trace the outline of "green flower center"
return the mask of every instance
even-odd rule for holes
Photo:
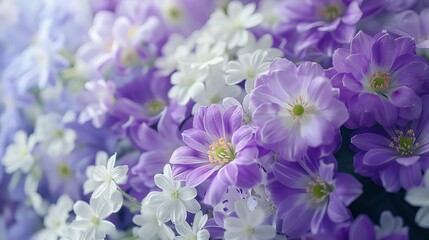
[[[254,228],[250,226],[246,226],[248,227],[245,227],[244,232],[247,236],[249,236],[253,235],[254,231]]]
[[[343,14],[342,6],[336,3],[331,3],[333,4],[328,5],[324,8],[320,9],[319,12],[326,21],[331,22],[339,17]]]
[[[162,111],[165,107],[165,104],[161,101],[155,100],[153,101],[152,101],[148,104],[148,108],[150,112],[152,115],[156,115]]]
[[[168,16],[171,17],[169,18],[173,20],[178,19],[181,17],[181,12],[179,8],[173,7],[168,10]]]
[[[369,82],[371,87],[373,91],[378,92],[380,92],[387,89],[389,86],[390,81],[390,77],[389,73],[385,72],[377,72],[372,74]]]
[[[173,191],[171,194],[171,199],[178,199],[179,198],[179,194],[178,191]]]
[[[97,217],[91,217],[90,220],[91,223],[95,225],[99,225],[100,223],[100,219]]]
[[[220,138],[217,142],[212,143],[209,147],[208,154],[209,159],[211,163],[217,163],[221,165],[224,165],[232,161],[235,157],[235,153],[231,143],[227,142],[226,142],[224,138]]]
[[[416,148],[417,149],[420,145],[420,144],[416,142],[415,132],[411,129],[410,129],[405,133],[400,130],[395,130],[395,132],[396,136],[392,137],[392,142],[390,143],[390,147],[396,149],[398,153],[399,153],[403,156],[408,156],[413,154]]]
[[[310,192],[312,197],[314,201],[314,202],[319,203],[323,202],[324,200],[328,198],[330,194],[333,190],[333,186],[328,184],[320,179],[320,177],[317,177],[316,179],[308,183],[306,190],[309,194]]]
[[[293,114],[296,116],[302,116],[304,114],[305,110],[305,109],[302,105],[298,104],[299,105],[295,105],[292,110]]]
[[[72,175],[72,171],[68,165],[64,164],[63,164],[58,167],[58,171],[59,175],[65,178],[70,177]]]

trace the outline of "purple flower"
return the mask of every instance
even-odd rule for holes
[[[372,37],[360,31],[352,41],[350,49],[337,49],[333,57],[334,74],[332,79],[333,87],[340,88],[340,99],[345,102],[350,113],[350,119],[345,125],[350,128],[355,128],[361,126],[372,126],[377,122],[383,125],[391,125],[402,119],[408,120],[417,119],[421,111],[421,101],[418,95],[423,81],[428,75],[429,66],[419,57],[415,53],[415,43],[411,38],[401,37],[395,39],[387,33],[380,33]]]
[[[351,213],[347,208],[362,192],[362,185],[350,175],[336,172],[336,160],[331,156],[320,159],[318,157],[309,155],[296,162],[283,161],[283,163],[278,163],[274,166],[273,175],[269,180],[268,188],[274,202],[277,206],[276,216],[280,227],[281,232],[292,238],[301,236],[310,230],[313,233],[317,233],[327,226],[344,222],[351,218]]]
[[[340,224],[334,226],[328,231],[322,233],[312,234],[303,237],[303,240],[330,240],[334,239],[339,240],[359,240],[363,239],[368,240],[408,240],[408,228],[403,226],[403,220],[399,217],[394,217],[389,211],[385,211],[381,214],[380,221],[380,226],[374,226],[371,221],[367,216],[363,215],[358,216],[353,222],[348,222]]]
[[[297,39],[294,42],[294,50],[295,54],[305,51],[309,48],[316,48],[328,55],[332,55],[333,51],[342,44],[346,44],[350,42],[354,35],[356,30],[355,24],[361,19],[362,13],[360,6],[362,0],[309,0],[307,1],[296,0],[284,1],[280,9],[280,15],[285,17],[279,24],[277,31],[285,32],[293,38],[298,35]]]
[[[170,161],[173,165],[173,174],[176,179],[181,180],[185,180],[187,185],[191,187],[198,186],[206,180],[210,179],[210,184],[205,195],[204,201],[213,206],[218,203],[225,192],[228,186],[235,186],[241,188],[250,188],[261,182],[261,176],[260,169],[258,165],[258,150],[254,140],[252,128],[246,125],[242,125],[243,114],[241,108],[236,106],[229,108],[224,112],[216,105],[210,105],[212,106],[199,108],[194,118],[193,128],[183,132],[182,136],[186,146],[180,147],[173,152]]]
[[[172,119],[171,112],[167,107],[162,114],[156,130],[152,128],[145,123],[142,123],[135,135],[131,135],[130,137],[133,142],[140,150],[144,151],[139,158],[138,164],[131,169],[131,172],[143,180],[144,185],[151,188],[155,188],[155,184],[153,178],[156,174],[162,172],[164,165],[168,163],[172,153],[177,148],[184,145],[180,135],[179,129],[180,125]]]
[[[396,192],[402,187],[406,189],[419,185],[422,180],[422,171],[429,168],[429,126],[427,123],[429,120],[429,107],[424,107],[420,118],[401,126],[393,126],[388,128],[384,128],[384,131],[363,133],[355,135],[351,140],[352,144],[360,150],[355,156],[355,169],[359,174],[370,177],[375,181],[382,184],[385,189],[390,192]],[[429,94],[421,98],[423,102],[429,101]]]
[[[426,25],[429,20],[429,8],[425,8],[419,14],[411,10],[404,11],[399,13],[394,16],[393,20],[387,26],[388,30],[399,35],[407,37],[414,38],[416,42],[416,48],[429,48],[429,26]]]
[[[317,63],[305,62],[298,67],[287,59],[278,59],[273,62],[267,75],[263,75],[257,79],[255,89],[251,92],[250,103],[253,110],[253,125],[256,129],[256,139],[259,144],[266,148],[279,152],[282,156],[291,161],[295,160],[304,155],[308,148],[331,144],[335,139],[340,127],[348,118],[348,114],[344,104],[337,100],[334,91],[321,66]]]

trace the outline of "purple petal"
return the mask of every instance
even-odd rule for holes
[[[337,173],[335,180],[335,184],[334,193],[340,201],[341,201],[347,206],[348,206],[356,199],[361,195],[363,191],[362,188],[362,184],[358,181],[352,176],[348,174],[342,173]]]
[[[236,153],[240,151],[247,146],[250,146],[254,144],[250,141],[253,139],[253,129],[250,127],[245,125],[241,127],[236,131],[235,131],[232,137],[232,144]]]
[[[385,169],[381,171],[380,172],[380,179],[383,185],[387,192],[397,192],[400,188],[400,182],[398,177],[399,175],[399,167],[397,166],[392,166],[390,167]]]
[[[372,61],[383,71],[387,71],[391,68],[396,57],[396,45],[393,39],[389,34],[385,34],[375,41],[374,45],[372,47]]]
[[[310,226],[311,232],[315,233],[319,232],[320,226],[324,217],[325,217],[327,210],[327,204],[325,204],[321,207],[317,207],[315,211],[313,217],[312,217]]]
[[[206,155],[191,148],[187,146],[184,146],[177,148],[172,154],[170,158],[170,163],[173,164],[186,164],[184,165],[191,164],[202,164],[207,163],[209,162],[208,155]]]
[[[397,157],[389,151],[391,150],[383,149],[370,149],[365,155],[363,161],[364,164],[370,166],[379,166],[389,162],[395,159]]]
[[[205,132],[201,130],[197,129],[188,129],[190,130],[185,130],[182,134],[183,140],[188,146],[198,151],[205,153],[208,151],[209,147],[213,142],[215,140],[212,140],[210,136]]]
[[[359,3],[355,1],[353,1],[347,8],[345,14],[344,12],[344,17],[343,15],[342,20],[345,24],[352,25],[356,24],[361,18],[363,14],[359,6]]]
[[[323,161],[320,161],[319,171],[320,177],[323,181],[330,183],[333,181],[335,170],[335,165],[331,163],[332,164],[327,164]]]
[[[238,174],[237,179],[236,186],[240,188],[248,189],[253,187],[260,183],[262,179],[261,169],[259,167],[257,163],[250,165],[244,165],[238,166]]]
[[[350,43],[356,31],[356,27],[355,26],[343,24],[341,23],[335,31],[331,32],[331,35],[334,40],[339,43],[346,44],[346,43]]]
[[[352,54],[346,58],[346,66],[347,64],[349,70],[356,80],[361,82],[365,80],[366,78],[367,72],[368,74],[369,61],[367,57],[361,54]]]
[[[350,54],[350,50],[342,48],[340,48],[336,50],[333,55],[333,65],[336,71],[340,73],[346,72],[350,71],[345,63],[346,62],[345,60]]]
[[[221,180],[226,184],[235,186],[237,182],[238,173],[238,169],[237,165],[233,163],[229,163],[224,166],[219,170],[218,175]]]
[[[397,106],[398,107],[403,107],[420,106],[421,104],[421,100],[410,88],[403,86],[395,89],[389,96],[389,98],[393,105]]]
[[[218,165],[211,164],[207,164],[199,167],[191,171],[186,178],[186,186],[190,187],[194,187],[199,185],[204,181],[209,178],[212,174],[218,170]]]
[[[414,164],[410,166],[409,167],[401,166],[399,172],[400,182],[402,186],[406,189],[408,189],[420,185],[422,181],[422,170],[419,165],[420,164]]]
[[[221,113],[219,109],[216,105],[212,105],[207,108],[203,121],[204,121],[204,126],[206,131],[211,137],[215,137],[219,139],[225,137],[225,133],[224,131],[222,117]]]
[[[340,223],[345,221],[351,218],[351,215],[349,211],[342,201],[341,203],[340,199],[338,199],[336,195],[332,194],[331,194],[328,205],[327,213],[330,219],[336,223]]]
[[[293,188],[304,189],[308,186],[307,185],[311,180],[311,179],[308,174],[303,171],[299,168],[297,164],[293,163],[292,163],[285,165],[278,163],[276,163],[273,168],[273,172],[276,179],[286,186]]]
[[[364,134],[359,134],[352,137],[351,139],[351,143],[355,146],[364,151],[368,151],[372,149],[379,148],[383,149],[388,148],[391,142],[390,140],[380,135],[372,133],[362,133]]]
[[[285,198],[283,202],[278,206],[277,211],[277,218],[283,220],[282,228],[282,232],[287,235],[291,238],[298,237],[307,232],[310,228],[309,223],[314,215],[315,209],[311,208],[307,204],[308,199],[305,198],[305,194],[296,194],[289,197]]]
[[[223,113],[223,117],[224,127],[225,133],[230,134],[234,132],[238,129],[239,129],[242,124],[243,117],[243,113],[242,108],[238,106],[235,106],[228,109]]]
[[[371,55],[370,53],[372,46],[374,42],[373,37],[367,34],[362,31],[359,31],[354,38],[351,43],[351,47],[350,48],[352,53],[360,53],[362,54],[369,59]]]
[[[406,167],[408,167],[416,163],[420,158],[420,156],[410,156],[408,157],[400,157],[396,159],[396,162]]]
[[[349,231],[349,239],[352,240],[360,240],[364,239],[367,240],[376,240],[376,235],[374,227],[370,220],[364,215],[362,215],[357,218],[354,222]]]

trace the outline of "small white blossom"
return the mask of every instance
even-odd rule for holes
[[[21,130],[16,132],[14,138],[14,142],[7,147],[6,152],[3,158],[3,164],[5,168],[6,173],[12,173],[18,170],[20,170],[25,173],[28,173],[32,168],[35,161],[35,157],[33,156],[32,151],[36,143],[34,136],[27,137],[27,133]]]
[[[133,221],[136,225],[141,226],[136,230],[135,235],[138,235],[141,239],[146,240],[153,240],[158,239],[165,240],[169,240],[173,239],[175,235],[172,229],[169,228],[165,223],[158,220],[156,214],[156,209],[149,205],[148,204],[146,198],[142,202],[141,215],[134,216]]]
[[[202,211],[200,211],[196,213],[196,214],[193,221],[192,227],[186,222],[180,225],[176,225],[176,229],[180,236],[175,237],[174,240],[208,240],[210,236],[208,230],[204,229],[203,228],[207,221],[208,217],[207,215],[202,215]]]
[[[55,157],[69,154],[74,148],[75,144],[76,134],[74,130],[70,129],[64,129],[61,123],[61,119],[59,115],[55,114],[46,114],[38,117],[36,123],[34,134],[34,136],[41,145],[44,150],[51,156]]]
[[[392,234],[399,233],[403,232],[405,230],[406,232],[406,227],[403,227],[403,221],[401,217],[394,217],[392,213],[389,211],[383,211],[380,217],[380,226],[375,226],[377,237],[377,239],[381,239]]]
[[[214,13],[212,15],[208,23],[213,35],[218,35],[221,40],[226,41],[228,49],[232,49],[237,46],[244,46],[247,42],[250,34],[247,29],[254,27],[261,23],[263,19],[261,14],[255,12],[256,4],[248,4],[243,6],[242,2],[234,1],[228,4],[227,11],[227,15],[223,10],[219,9]]]
[[[107,154],[103,152],[98,152],[96,159],[96,165],[88,167],[86,172],[88,179],[84,183],[84,193],[87,194],[93,192],[92,198],[97,198],[103,195],[108,199],[110,199],[113,193],[117,191],[117,185],[126,183],[127,179],[128,166],[124,165],[115,167],[116,159],[116,154],[112,155],[107,161]]]
[[[195,199],[198,190],[192,187],[181,187],[181,183],[178,181],[173,181],[172,176],[171,168],[168,164],[164,166],[164,174],[156,174],[154,178],[155,184],[164,191],[158,192],[155,191],[148,193],[147,200],[150,205],[158,206],[156,214],[159,221],[166,222],[170,220],[175,224],[180,224],[184,222],[188,212],[195,213],[201,209],[200,205]]]
[[[185,105],[192,99],[199,94],[204,90],[204,81],[206,80],[208,73],[206,69],[194,68],[187,66],[183,66],[179,71],[174,73],[171,77],[171,82],[174,86],[169,90],[168,95],[169,97],[177,100],[180,105]]]
[[[272,48],[273,44],[273,40],[271,35],[270,34],[266,34],[257,40],[256,39],[252,34],[249,34],[249,39],[246,45],[245,45],[237,51],[237,55],[241,55],[249,53],[252,53],[258,50],[262,50],[267,52],[266,60],[271,61],[278,57],[282,57],[284,53],[280,50],[276,48]]]
[[[227,217],[224,221],[224,227],[226,230],[224,234],[224,239],[229,240],[265,240],[274,238],[276,234],[274,227],[270,225],[261,225],[265,219],[265,215],[261,209],[256,209],[250,212],[244,200],[237,200],[234,205],[236,213],[238,217]]]
[[[185,39],[182,35],[176,34],[172,34],[169,38],[167,42],[162,49],[162,57],[157,58],[155,61],[155,65],[159,70],[160,74],[163,76],[167,76],[169,75],[178,68],[178,59],[189,54],[190,50],[186,45]]]
[[[203,69],[223,62],[228,59],[225,51],[226,47],[226,42],[220,41],[213,45],[209,44],[197,44],[195,48],[195,53],[184,56],[179,58],[179,61],[185,64],[189,64],[190,67]]]
[[[271,63],[267,58],[267,52],[262,50],[258,50],[254,52],[238,56],[238,61],[230,61],[225,67],[225,82],[229,85],[234,85],[239,83],[244,80],[246,80],[245,89],[247,93],[254,89],[254,86],[256,78],[263,74],[267,72]]]
[[[45,201],[37,191],[38,186],[39,186],[41,172],[38,172],[39,168],[34,168],[34,170],[27,175],[26,176],[24,184],[24,191],[27,197],[29,202],[37,214],[43,216],[46,214],[48,207],[49,204]]]
[[[63,195],[58,199],[56,204],[53,204],[49,207],[47,216],[44,219],[44,224],[45,228],[36,233],[36,235],[31,239],[38,240],[55,240],[59,237],[64,237],[66,233],[65,231],[67,226],[67,220],[69,217],[69,213],[73,208],[73,200],[67,195]]]
[[[405,200],[412,205],[415,206],[421,207],[418,211],[415,217],[415,222],[420,226],[424,228],[429,228],[429,170],[427,170],[424,175],[424,186],[420,187],[413,188],[408,190],[406,196],[405,195]]]
[[[78,201],[74,204],[73,209],[76,215],[76,219],[69,226],[81,232],[85,239],[104,239],[106,236],[106,234],[111,234],[115,233],[115,225],[105,219],[112,213],[112,207],[110,204],[106,204],[102,198],[91,198],[90,204],[82,201]]]

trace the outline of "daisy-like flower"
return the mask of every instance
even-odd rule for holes
[[[100,79],[101,80],[89,81],[85,85],[86,92],[82,93],[77,99],[79,105],[83,106],[84,110],[80,114],[78,119],[79,123],[84,123],[88,121],[92,121],[92,123],[95,127],[100,128],[104,124],[107,112],[108,112],[115,102],[115,98],[114,96],[115,90],[115,86],[113,82],[107,81]]]
[[[256,129],[256,141],[267,149],[275,150],[292,162],[296,160],[305,153],[309,147],[316,147],[333,143],[335,134],[339,132],[339,128],[348,118],[348,113],[343,103],[337,99],[330,82],[321,66],[317,63],[305,62],[299,66],[286,59],[277,59],[271,64],[269,73],[258,78],[256,82],[255,89],[251,92],[250,99],[251,108],[255,109],[253,113],[253,125]]]
[[[165,240],[172,240],[175,236],[173,230],[168,227],[164,222],[158,220],[156,212],[156,208],[154,208],[148,204],[146,197],[142,202],[141,214],[133,217],[133,222],[140,227],[135,231],[135,235],[138,235],[141,239],[146,240],[158,239]]]
[[[400,120],[412,120],[419,117],[422,107],[422,102],[418,95],[422,90],[422,86],[429,73],[429,67],[425,60],[416,55],[416,47],[413,39],[405,37],[395,38],[387,33],[380,33],[372,37],[360,31],[352,40],[350,49],[338,49],[333,55],[333,68],[336,73],[331,79],[333,86],[340,89],[340,98],[346,105],[350,113],[350,118],[345,125],[350,128],[356,128],[362,126],[370,127],[377,123],[387,126],[391,126]]]
[[[196,67],[192,67],[187,65],[181,67],[179,71],[174,73],[171,77],[171,82],[174,86],[169,90],[168,95],[169,97],[177,100],[180,105],[185,105],[192,99],[199,94],[204,90],[204,82],[206,79],[208,74],[207,69],[201,69]]]
[[[265,240],[274,238],[276,234],[274,227],[270,225],[265,225],[263,224],[265,217],[264,213],[261,209],[257,209],[250,211],[244,200],[239,200],[234,203],[235,212],[238,217],[227,217],[224,221],[224,227],[226,230],[224,234],[224,239],[229,240]]]
[[[65,229],[67,226],[67,220],[69,217],[69,213],[73,208],[73,200],[67,195],[62,195],[58,200],[56,204],[52,205],[49,207],[47,216],[44,219],[44,224],[45,228],[38,232],[34,237],[35,240],[57,239],[59,237],[64,237],[66,233]]]
[[[208,107],[200,107],[194,117],[193,128],[186,130],[181,134],[186,145],[178,148],[173,153],[170,160],[173,165],[174,175],[176,179],[186,181],[187,186],[193,187],[201,184],[210,178],[209,185],[204,200],[207,204],[216,205],[221,199],[228,186],[234,186],[247,189],[253,187],[261,181],[261,173],[258,164],[258,150],[253,138],[253,129],[246,125],[242,125],[243,114],[240,106],[234,106],[221,113],[221,106],[211,105]]]
[[[223,10],[219,9],[212,15],[208,23],[208,26],[211,30],[215,36],[219,36],[219,39],[225,41],[228,45],[227,44],[228,49],[232,49],[237,46],[244,46],[247,42],[250,34],[248,30],[249,29],[254,27],[261,23],[263,19],[259,13],[255,13],[256,4],[248,4],[244,6],[241,2],[236,1],[232,1],[227,8],[227,15]]]
[[[192,227],[186,222],[180,225],[176,225],[176,229],[180,236],[176,236],[173,240],[208,240],[210,236],[210,234],[208,230],[204,229],[203,228],[207,221],[208,217],[207,215],[203,215],[201,211],[200,211],[196,213],[196,214],[193,221]]]
[[[267,57],[267,52],[262,50],[256,50],[255,52],[242,55],[238,55],[238,61],[231,61],[224,67],[225,73],[225,80],[228,85],[232,85],[237,84],[246,79],[245,88],[246,92],[250,93],[249,92],[254,89],[255,79],[261,75],[267,72],[271,63]]]
[[[247,44],[245,45],[237,51],[238,56],[239,55],[243,55],[247,53],[252,53],[257,51],[258,50],[262,50],[267,52],[267,54],[266,59],[270,61],[274,60],[276,57],[280,57],[283,56],[283,52],[280,50],[276,48],[272,48],[273,46],[273,39],[271,35],[270,34],[266,34],[261,37],[257,40],[253,34],[250,34],[249,37]]]
[[[185,220],[187,216],[187,212],[195,213],[201,209],[200,205],[195,199],[198,190],[192,187],[181,187],[181,182],[173,180],[170,164],[164,165],[163,174],[155,175],[154,179],[157,186],[163,190],[163,192],[153,191],[148,194],[147,199],[149,205],[157,206],[157,210],[156,215],[159,221],[166,222],[170,220],[175,224],[182,224]]]
[[[62,125],[60,116],[56,114],[46,114],[48,115],[39,116],[37,119],[35,128],[34,135],[36,139],[42,146],[50,156],[55,157],[62,155],[67,155],[74,149],[75,145],[76,134],[74,130],[62,127]]]
[[[112,205],[107,203],[101,198],[91,198],[90,204],[82,201],[78,201],[74,204],[73,209],[76,215],[76,219],[69,226],[81,232],[85,239],[104,239],[106,236],[106,234],[111,234],[115,233],[115,225],[109,221],[105,220],[112,212]]]
[[[429,170],[426,170],[423,180],[423,186],[414,188],[408,190],[406,196],[405,195],[405,200],[409,203],[414,206],[420,207],[415,217],[415,222],[420,226],[424,228],[429,228]]]
[[[12,173],[16,171],[20,170],[25,173],[28,173],[31,169],[36,160],[32,153],[32,151],[36,143],[36,139],[32,135],[28,137],[24,131],[20,130],[15,133],[14,142],[7,147],[5,154],[2,160],[6,173]]]
[[[209,68],[214,65],[224,62],[228,57],[225,50],[226,48],[226,42],[220,41],[214,44],[197,44],[195,47],[195,53],[180,57],[179,62],[184,64],[188,64],[192,67],[196,67],[201,69],[205,69]]]
[[[377,129],[372,132],[368,132],[355,135],[351,139],[351,143],[360,150],[354,157],[355,163],[355,171],[360,174],[371,178],[376,182],[381,184],[388,192],[394,192],[399,191],[401,187],[407,189],[420,185],[422,178],[422,172],[429,168],[429,141],[428,137],[429,133],[429,126],[427,123],[429,119],[429,107],[425,106],[422,111],[420,118],[406,123],[405,125],[399,126],[385,127],[383,131]],[[425,94],[422,98],[423,103],[429,101],[429,96]]]
[[[117,185],[124,184],[127,180],[127,176],[128,166],[124,165],[115,167],[116,159],[116,153],[107,160],[108,157],[106,153],[102,152],[97,153],[96,162],[96,166],[89,166],[87,169],[86,174],[88,178],[83,185],[85,195],[93,191],[92,198],[97,198],[103,195],[107,197],[107,198],[111,198],[112,194],[117,191]]]

